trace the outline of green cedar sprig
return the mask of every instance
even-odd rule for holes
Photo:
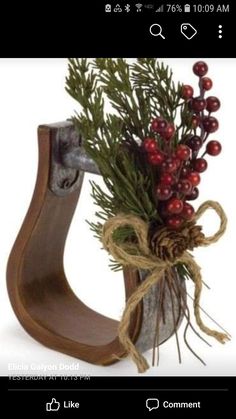
[[[177,144],[191,129],[191,118],[192,114],[181,98],[181,84],[174,85],[171,69],[153,58],[139,59],[132,63],[120,58],[116,59],[99,58],[94,60],[80,59],[70,59],[68,66],[68,76],[66,80],[66,90],[80,105],[80,113],[76,112],[72,119],[78,131],[83,136],[83,145],[86,151],[96,162],[103,177],[107,190],[105,191],[95,182],[91,182],[92,188],[92,196],[99,209],[96,213],[99,222],[89,224],[96,236],[100,238],[102,223],[110,217],[118,213],[131,213],[139,216],[147,222],[163,223],[157,211],[157,199],[155,194],[156,178],[155,170],[147,162],[139,146],[142,141],[151,134],[150,129],[150,122],[155,116],[162,115],[168,122],[175,123],[177,127],[173,143]],[[126,240],[130,233],[129,229],[125,228],[119,230],[117,240]],[[180,114],[180,123],[176,124],[176,117],[179,110]],[[111,105],[113,112],[107,111],[107,102]]]

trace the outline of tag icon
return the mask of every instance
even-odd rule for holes
[[[182,35],[186,37],[189,40],[193,38],[197,33],[197,30],[189,23],[185,23],[181,24],[181,31]]]

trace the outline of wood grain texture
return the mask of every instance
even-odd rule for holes
[[[73,292],[69,285],[64,272],[63,261],[64,247],[69,227],[78,201],[83,180],[83,173],[80,173],[80,187],[73,192],[63,197],[59,197],[51,192],[49,186],[52,143],[57,131],[57,126],[41,126],[38,133],[39,145],[39,159],[37,180],[32,200],[28,211],[9,258],[7,272],[7,283],[10,300],[16,315],[24,328],[29,334],[44,345],[53,349],[95,364],[107,365],[117,361],[117,357],[125,356],[117,336],[117,330],[118,322],[102,315],[86,306]],[[124,282],[127,299],[138,285],[140,280],[138,272],[130,269],[124,269]],[[130,328],[130,335],[134,343],[138,339],[142,321],[142,304],[140,304],[133,316]]]

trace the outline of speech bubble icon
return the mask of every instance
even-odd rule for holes
[[[156,398],[150,398],[146,399],[146,408],[150,411],[155,410],[153,409],[158,409],[159,407],[159,400]]]

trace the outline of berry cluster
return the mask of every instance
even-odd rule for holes
[[[199,192],[197,187],[201,180],[200,174],[206,170],[208,165],[204,156],[207,154],[211,156],[217,156],[221,151],[221,145],[217,140],[212,140],[207,143],[201,156],[199,158],[199,153],[210,134],[215,132],[219,126],[218,120],[211,114],[220,108],[220,102],[218,98],[213,96],[209,96],[205,99],[205,93],[211,89],[213,84],[211,79],[205,76],[208,70],[208,65],[204,62],[200,61],[194,64],[193,69],[193,73],[199,77],[199,96],[194,96],[194,90],[192,86],[188,85],[183,85],[181,90],[182,106],[188,107],[191,118],[190,128],[182,138],[179,138],[179,128],[183,126],[184,122],[182,120],[179,127],[168,121],[160,115],[154,118],[151,123],[150,132],[150,136],[144,139],[142,146],[147,156],[147,161],[152,167],[155,177],[157,183],[155,187],[155,195],[157,199],[158,211],[167,226],[173,229],[177,229],[186,221],[191,220],[194,215],[194,207],[186,201],[192,201],[198,197]]]

